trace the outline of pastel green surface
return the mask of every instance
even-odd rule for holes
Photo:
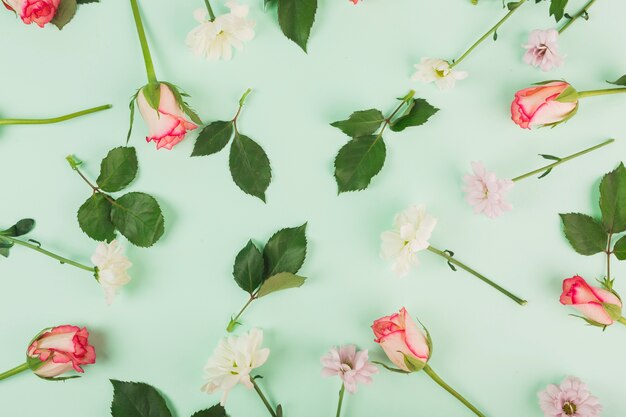
[[[231,277],[234,257],[250,238],[261,244],[279,228],[308,222],[309,252],[301,274],[310,278],[303,287],[261,299],[246,314],[240,332],[255,326],[263,329],[271,352],[261,383],[273,403],[282,402],[286,416],[315,417],[334,415],[340,380],[321,378],[319,359],[332,345],[354,343],[370,350],[372,359],[384,360],[369,327],[373,320],[405,306],[429,327],[436,347],[430,366],[489,416],[541,417],[535,393],[571,374],[582,378],[604,405],[607,417],[623,415],[626,327],[618,325],[603,332],[567,315],[575,311],[558,304],[561,280],[578,273],[591,280],[602,277],[605,258],[577,256],[562,236],[558,212],[596,213],[600,177],[626,158],[625,96],[586,98],[574,120],[553,130],[523,131],[508,119],[513,92],[539,80],[565,78],[581,90],[604,88],[603,81],[625,74],[623,2],[597,2],[589,22],[579,21],[564,34],[560,47],[568,56],[564,67],[546,75],[522,63],[522,47],[531,29],[553,27],[546,4],[527,3],[499,32],[498,42],[488,41],[459,66],[471,76],[448,93],[410,81],[412,66],[423,56],[454,58],[503,15],[500,0],[486,0],[474,7],[467,1],[364,0],[358,7],[345,0],[322,0],[307,55],[281,35],[274,12],[263,12],[261,0],[248,0],[258,36],[229,62],[206,62],[193,57],[183,42],[193,26],[192,10],[203,6],[202,0],[143,0],[141,4],[159,78],[178,84],[192,95],[190,102],[206,122],[232,117],[241,93],[252,87],[239,129],[263,145],[272,163],[273,178],[265,204],[241,192],[230,179],[227,153],[191,159],[194,135],[168,153],[144,142],[145,128],[138,119],[131,143],[139,150],[140,176],[131,189],[151,193],[160,200],[166,217],[165,237],[150,250],[128,246],[133,280],[109,308],[90,275],[18,247],[8,260],[0,259],[0,369],[21,363],[29,339],[44,327],[69,323],[89,326],[99,359],[80,380],[52,384],[25,373],[0,383],[0,414],[8,416],[108,417],[112,393],[110,378],[151,383],[165,394],[176,416],[185,417],[220,400],[200,392],[203,366],[221,337],[230,317],[247,299]],[[79,230],[75,212],[91,192],[63,159],[72,152],[85,161],[85,172],[95,179],[101,159],[110,148],[123,144],[128,122],[128,100],[146,80],[129,4],[125,1],[104,1],[98,5],[82,5],[76,17],[63,31],[24,26],[8,12],[0,13],[1,86],[0,117],[47,117],[109,102],[114,109],[59,125],[2,127],[0,134],[1,193],[0,224],[9,226],[22,217],[34,217],[38,223],[32,237],[50,249],[87,262],[96,244]],[[410,88],[442,110],[424,126],[386,135],[388,160],[368,191],[337,196],[331,161],[347,138],[328,123],[347,117],[352,111],[375,107],[388,112]],[[442,260],[427,251],[419,255],[421,265],[404,280],[392,275],[389,264],[379,258],[379,234],[390,227],[395,213],[414,203],[424,203],[439,220],[431,244],[454,251],[457,257],[530,301],[526,307],[519,306],[464,272],[453,273]],[[470,412],[422,374],[406,377],[381,370],[373,384],[346,398],[344,416],[471,416]],[[537,153],[568,155],[611,137],[619,139],[615,144],[562,166],[542,180],[529,179],[517,184],[511,195],[514,211],[495,221],[474,215],[463,199],[460,180],[473,160],[481,160],[503,177],[513,177],[544,164]],[[226,405],[232,417],[268,414],[255,393],[237,386]],[[626,265],[615,263],[616,289],[626,295]],[[217,14],[226,9],[215,3]]]

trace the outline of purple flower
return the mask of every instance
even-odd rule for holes
[[[474,209],[475,213],[483,213],[490,218],[495,218],[512,209],[511,204],[506,201],[505,197],[514,184],[511,180],[505,179],[498,179],[494,173],[487,171],[482,162],[472,162],[473,174],[466,174],[463,179],[465,184],[462,190],[466,192],[466,200]]]
[[[322,374],[325,376],[332,376],[337,375],[342,380],[345,387],[348,392],[354,394],[357,390],[357,383],[361,383],[368,384],[372,382],[371,376],[379,371],[377,368],[368,361],[368,350],[356,351],[355,345],[346,345],[338,348],[334,347],[325,355],[320,359],[323,366]]]
[[[564,61],[564,55],[560,54],[558,48],[558,42],[559,32],[553,28],[546,30],[535,30],[530,33],[528,43],[523,46],[526,50],[524,57],[524,62],[535,67],[539,67],[542,71],[547,72],[562,65]]]
[[[551,384],[543,391],[539,393],[540,405],[545,417],[598,417],[603,408],[599,403],[597,398],[591,395],[584,383],[577,378],[573,377],[568,377],[558,386]]]

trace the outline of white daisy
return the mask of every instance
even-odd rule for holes
[[[416,71],[412,77],[413,80],[425,83],[430,83],[434,82],[440,90],[447,90],[453,88],[457,80],[461,80],[468,77],[468,73],[465,71],[456,71],[451,68],[449,62],[444,60],[424,57],[419,64],[415,64]]]

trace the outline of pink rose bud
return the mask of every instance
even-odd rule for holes
[[[575,114],[578,107],[578,101],[576,96],[568,97],[567,100],[557,100],[557,98],[569,88],[568,92],[576,93],[574,89],[566,82],[556,81],[541,85],[527,88],[517,92],[511,106],[511,112],[512,120],[522,128],[529,129],[534,126],[539,126],[554,125],[565,121]]]
[[[157,145],[157,149],[164,148],[170,150],[177,144],[183,140],[188,131],[196,129],[198,126],[190,121],[177,101],[175,96],[170,87],[164,84],[160,84],[160,99],[158,111],[151,107],[144,94],[145,87],[139,92],[137,100],[140,112],[149,129],[149,135],[146,139],[147,142],[154,141]]]
[[[64,325],[45,330],[34,339],[27,352],[29,368],[38,376],[44,378],[53,378],[58,377],[72,370],[80,373],[84,372],[81,366],[95,363],[96,359],[95,348],[89,344],[89,334],[87,329],[69,325]]]
[[[407,372],[417,371],[424,367],[428,361],[430,354],[430,341],[408,314],[404,306],[399,312],[390,316],[383,317],[375,321],[371,327],[375,335],[375,342],[381,346],[390,360],[399,368]]]
[[[3,0],[4,4],[10,9],[16,12],[25,24],[36,23],[38,26],[43,27],[53,19],[62,0]]]
[[[611,325],[621,317],[622,303],[619,297],[613,293],[604,289],[590,286],[582,277],[577,276],[563,280],[563,291],[560,300],[561,304],[566,305],[570,305],[577,309],[584,317],[594,324],[601,326]]]

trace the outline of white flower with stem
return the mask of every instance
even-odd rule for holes
[[[96,266],[95,274],[97,279],[104,291],[107,304],[111,304],[118,289],[128,284],[132,280],[127,271],[132,265],[132,264],[124,254],[123,248],[116,239],[108,243],[100,243],[97,248],[91,259],[92,263]]]

